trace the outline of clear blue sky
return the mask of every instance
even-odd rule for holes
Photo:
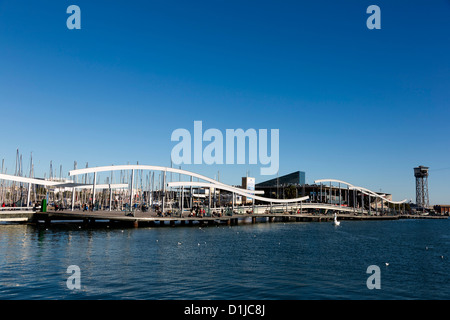
[[[193,131],[193,120],[202,120],[204,129],[280,129],[280,175],[299,170],[305,171],[308,184],[319,178],[336,178],[375,190],[393,193],[394,199],[415,198],[413,167],[423,165],[430,167],[430,202],[450,204],[450,1],[363,1],[263,1],[259,0],[157,1],[0,1],[0,160],[4,158],[10,174],[14,172],[16,148],[23,154],[25,172],[32,151],[37,175],[43,176],[53,159],[54,168],[72,169],[74,159],[80,167],[132,163],[170,165],[170,152],[175,143],[170,141],[171,132],[179,127]],[[272,176],[259,176],[259,165],[190,165],[183,168],[213,177],[220,171],[221,181],[238,185],[248,169],[259,182]],[[72,3],[81,7],[81,30],[67,30],[67,7]],[[366,9],[371,3],[381,7],[381,30],[368,30]]]

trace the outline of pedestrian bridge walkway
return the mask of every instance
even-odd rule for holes
[[[292,206],[287,208],[283,206],[272,206],[272,210],[266,206],[254,206],[239,207],[232,212],[226,207],[214,208],[204,214],[194,214],[189,210],[172,212],[164,214],[151,210],[144,212],[139,210],[132,212],[108,210],[91,211],[75,210],[41,212],[24,208],[3,208],[0,212],[0,222],[25,222],[49,224],[53,221],[63,222],[72,221],[78,221],[84,224],[93,224],[97,222],[108,223],[116,223],[134,226],[149,226],[170,224],[171,226],[182,225],[222,224],[235,225],[241,222],[282,222],[297,221],[311,222],[332,221],[335,211],[339,220],[385,220],[408,219],[446,219],[448,216],[411,215],[392,211],[384,213],[380,212],[358,211],[352,208],[326,204],[308,203],[298,207]]]
[[[251,214],[257,217],[273,217],[277,215],[311,215],[320,214],[325,216],[330,213],[369,216],[380,216],[405,214],[405,200],[399,201],[393,201],[366,188],[356,186],[342,180],[330,179],[315,180],[316,185],[320,183],[320,201],[312,202],[309,196],[305,196],[288,199],[271,198],[263,196],[264,191],[258,190],[250,190],[232,186],[193,172],[174,168],[149,165],[118,165],[70,170],[69,175],[73,177],[85,175],[85,183],[78,183],[76,178],[72,181],[56,181],[34,178],[30,178],[0,174],[0,180],[12,181],[29,185],[26,189],[27,208],[1,208],[0,213],[0,221],[28,221],[39,213],[31,208],[31,201],[32,185],[43,185],[51,195],[52,190],[61,190],[64,198],[59,200],[68,211],[48,212],[47,216],[50,220],[54,217],[92,217],[101,213],[107,219],[132,219],[144,214],[140,218],[154,220],[158,218],[192,218],[192,212],[195,206],[193,199],[197,196],[193,190],[209,190],[209,200],[202,200],[206,213],[200,218],[207,219],[218,217],[225,219],[241,215]],[[128,208],[141,207],[146,203],[151,204],[159,203],[157,208],[163,216],[152,216],[148,213],[136,211],[130,216],[121,211],[113,211],[114,207]],[[219,207],[216,201],[212,202],[211,195],[216,194],[216,190],[221,190],[229,195],[231,206]],[[92,208],[107,207],[109,211],[77,212],[76,207],[87,204],[81,201],[86,201],[90,203]],[[136,182],[135,175],[139,173],[141,182],[144,169],[153,172],[152,179],[148,175],[148,184],[144,186]],[[331,199],[334,191],[339,193],[339,200],[341,191],[347,194],[346,203],[332,204]],[[249,206],[239,206],[234,203],[236,194],[253,200],[253,204]],[[113,183],[113,171],[118,171],[131,178],[125,183]],[[109,183],[99,185],[97,174],[110,173]],[[157,187],[153,180],[154,175],[154,171],[161,171],[162,184]],[[179,181],[167,182],[166,173],[175,174],[179,177]],[[86,183],[88,175],[93,175],[92,184]],[[120,204],[112,202],[120,196]],[[374,199],[375,206],[379,203],[381,208],[371,205]],[[190,177],[190,181],[183,181],[186,177]],[[156,195],[161,198],[155,202]],[[98,205],[100,198],[103,205]],[[323,182],[330,185],[324,185],[322,192]],[[330,203],[325,203],[328,197]],[[193,178],[199,180],[194,183]],[[341,188],[342,184],[348,187]],[[388,207],[393,206],[395,210]],[[121,190],[116,192],[112,190]]]

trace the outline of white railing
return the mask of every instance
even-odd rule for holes
[[[33,207],[0,207],[0,212],[5,211],[26,211],[28,210],[33,211]],[[35,208],[35,210],[39,209],[40,208]]]

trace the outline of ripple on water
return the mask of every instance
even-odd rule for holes
[[[337,229],[329,223],[265,223],[226,227],[189,227],[125,229],[97,229],[51,228],[47,230],[25,225],[0,225],[0,298],[5,299],[240,299],[449,299],[449,221],[418,221],[346,221]],[[81,272],[81,290],[71,291],[66,287],[67,267],[72,264],[79,265]],[[380,266],[382,290],[367,290],[367,267],[373,264]]]

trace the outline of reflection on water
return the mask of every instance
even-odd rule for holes
[[[343,221],[341,226],[335,227],[330,223],[263,223],[252,225],[228,226],[120,229],[86,229],[74,225],[48,228],[23,225],[0,225],[0,299],[270,299],[449,299],[449,220],[402,220],[398,221]],[[366,288],[367,267],[374,264],[381,267],[381,290],[370,290]],[[67,269],[71,265],[78,265],[81,271],[81,289],[71,291],[66,287]]]

